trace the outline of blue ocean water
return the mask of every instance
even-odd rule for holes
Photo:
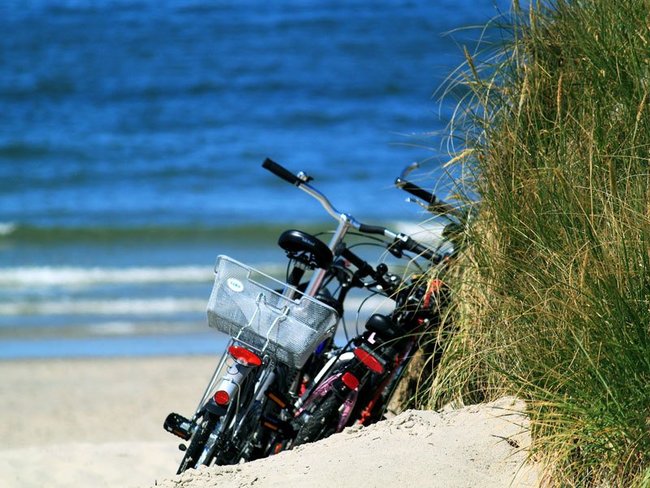
[[[370,223],[416,222],[425,218],[391,183],[403,167],[412,160],[426,161],[429,171],[424,184],[444,194],[444,131],[453,110],[453,100],[442,104],[431,96],[463,58],[460,45],[478,36],[478,30],[442,35],[455,28],[482,24],[508,7],[506,1],[392,0],[286,1],[106,0],[5,0],[0,6],[0,294],[0,357],[212,352],[204,315],[216,254],[227,254],[268,270],[282,267],[282,252],[273,245],[281,229],[294,226],[322,227],[329,218],[315,201],[260,168],[267,156],[295,171],[306,170],[339,209]]]

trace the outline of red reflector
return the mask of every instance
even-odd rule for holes
[[[342,375],[341,379],[344,384],[350,389],[353,390],[357,388],[359,384],[359,380],[351,373],[347,372]]]
[[[230,399],[229,393],[223,390],[218,390],[215,394],[213,398],[217,404],[223,406],[228,404]]]
[[[363,348],[358,348],[353,351],[355,355],[367,368],[376,373],[383,373],[384,367],[382,363],[375,357]]]
[[[274,431],[276,431],[278,430],[278,426],[269,422],[263,422],[263,426],[264,426]]]
[[[261,358],[253,352],[243,347],[237,346],[231,346],[227,349],[230,355],[243,364],[249,366],[260,366],[262,362]]]

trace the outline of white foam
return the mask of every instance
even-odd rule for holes
[[[451,243],[445,240],[442,236],[445,226],[440,220],[431,219],[423,222],[413,222],[403,221],[397,222],[393,225],[398,231],[406,234],[420,243],[440,252],[445,253],[451,252],[453,247]]]
[[[163,298],[143,299],[84,300],[35,301],[17,301],[10,303],[0,303],[0,315],[81,315],[85,314],[110,315],[155,315],[172,314],[184,312],[205,312],[207,304],[207,299],[199,299],[164,297]]]
[[[132,322],[124,321],[110,321],[97,324],[92,324],[87,327],[93,334],[100,335],[108,335],[115,336],[135,334],[138,330],[138,325]]]
[[[74,327],[75,331],[80,330],[89,335],[104,336],[121,336],[141,334],[169,334],[184,333],[209,330],[203,320],[191,321],[169,321],[157,319],[154,321],[129,321],[127,317],[116,320],[110,320],[102,322],[101,320],[95,320],[91,323],[80,325]]]
[[[444,229],[444,224],[434,220],[419,222],[413,222],[403,221],[397,222],[393,225],[399,232],[403,232],[419,242],[430,245],[433,244],[438,245],[442,239],[442,233]]]
[[[213,281],[214,277],[213,263],[205,266],[138,267],[125,268],[97,267],[46,266],[38,267],[0,267],[0,287],[47,287],[52,286],[79,287],[103,284],[144,284],[167,283],[207,283]],[[269,264],[258,264],[253,266],[267,274],[280,276],[284,273],[285,265]]]
[[[107,284],[128,283],[135,284],[158,283],[170,283],[211,282],[214,276],[211,266],[202,267],[198,266],[168,267],[105,268],[59,267],[44,266],[46,267],[26,267],[0,268],[0,287],[21,286],[80,286],[106,283]]]
[[[0,222],[0,236],[6,236],[12,233],[16,228],[16,224],[12,222]]]

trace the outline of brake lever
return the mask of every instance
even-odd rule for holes
[[[398,276],[394,274],[390,273],[388,267],[383,263],[381,263],[377,266],[376,271],[375,282],[370,285],[380,290],[384,293],[388,295],[392,293],[397,289],[396,284],[400,281]]]
[[[390,254],[399,259],[400,259],[404,256],[402,248],[398,246],[394,244],[391,245],[387,247],[387,249],[390,253]]]
[[[424,203],[421,200],[409,197],[404,200],[408,203],[413,203],[418,205],[426,211],[429,211],[429,206],[428,206]]]

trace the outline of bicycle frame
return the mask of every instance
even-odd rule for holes
[[[365,425],[377,421],[378,407],[384,410],[398,383],[418,347],[415,336],[393,338],[399,345],[396,350],[391,351],[394,361],[389,357],[382,357],[382,351],[389,342],[379,340],[379,346],[372,348],[372,335],[367,332],[352,341],[356,347],[351,355],[346,352],[346,358],[338,368],[331,368],[319,378],[313,390],[298,403],[299,408],[296,415],[297,431],[295,442],[299,443],[315,441],[333,432],[339,432],[353,420]],[[415,201],[428,211],[443,217],[450,221],[449,228],[456,232],[466,224],[465,217],[454,207],[436,198],[433,194],[406,180],[408,174],[420,166],[416,163],[407,166],[395,182],[396,186],[423,200],[426,204]],[[441,258],[436,262],[446,268],[449,264],[449,260]],[[458,248],[455,244],[452,256],[458,254]],[[311,414],[316,414],[317,420],[310,420]],[[419,320],[415,316],[406,321]],[[396,320],[399,315],[394,312],[393,316]],[[438,326],[440,322],[438,310],[437,316]],[[429,287],[425,293],[431,294]],[[424,300],[429,301],[430,296]]]

